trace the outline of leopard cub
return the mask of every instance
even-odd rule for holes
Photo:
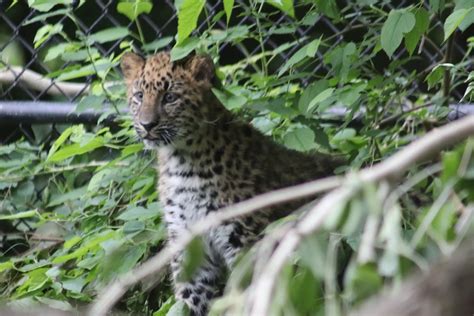
[[[170,243],[189,228],[194,222],[219,209],[268,191],[330,175],[336,166],[335,160],[323,154],[307,155],[284,147],[274,142],[246,123],[238,120],[221,104],[211,91],[215,73],[214,65],[208,56],[194,56],[185,61],[172,62],[169,53],[162,52],[145,59],[134,53],[127,53],[122,57],[121,66],[127,87],[128,101],[136,132],[148,147],[156,148],[158,157],[159,193],[164,209],[164,215]],[[209,231],[204,237],[205,258],[190,280],[184,281],[180,278],[182,254],[176,257],[171,266],[175,287],[175,295],[188,305],[193,315],[207,315],[210,300],[222,293],[222,282],[227,270],[231,268],[239,251],[255,242],[262,231],[270,222],[289,213],[288,211],[297,208],[300,204],[295,203],[266,209],[253,215],[236,219]]]

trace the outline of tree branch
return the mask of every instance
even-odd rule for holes
[[[372,299],[356,312],[351,314],[351,316],[376,316],[380,315],[389,316],[432,316],[455,315],[474,315],[473,292],[474,294],[474,270],[471,265],[474,261],[474,240],[470,239],[455,252],[449,259],[442,262],[433,267],[426,275],[419,277],[414,277],[403,283],[400,289],[394,293],[385,293]]]
[[[89,90],[89,86],[84,83],[75,83],[54,81],[54,80],[47,78],[40,74],[31,70],[16,66],[9,66],[7,68],[0,70],[0,84],[5,83],[10,84],[17,81],[23,83],[29,88],[38,91],[42,91],[47,90],[47,93],[51,95],[68,96],[75,96],[79,94],[87,93]]]
[[[165,247],[162,251],[140,266],[121,277],[103,290],[91,307],[88,315],[99,316],[104,316],[130,287],[146,277],[160,272],[176,254],[185,249],[194,237],[204,234],[210,229],[217,226],[230,219],[241,216],[272,205],[312,195],[336,188],[342,184],[342,180],[338,177],[331,177],[296,186],[269,192],[223,209],[211,214],[191,227],[189,234],[181,236],[176,242]],[[258,300],[252,308],[252,315],[258,316],[267,315],[269,305],[277,277],[288,257],[299,244],[303,237],[313,232],[321,227],[327,217],[337,205],[348,199],[357,191],[355,187],[344,185],[323,197],[320,202],[299,221],[297,225],[287,233],[270,258],[267,267],[257,281],[254,287],[263,291],[259,293]],[[417,163],[431,158],[442,150],[457,143],[474,134],[474,116],[469,116],[430,132],[423,137],[412,143],[396,154],[376,166],[360,171],[358,175],[360,182],[373,182],[383,180],[395,181],[402,176],[407,169]]]
[[[300,220],[281,242],[267,262],[267,268],[253,286],[253,293],[258,293],[258,299],[250,302],[251,310],[250,315],[254,316],[267,315],[276,281],[286,261],[290,255],[297,247],[302,239],[320,229],[331,212],[357,192],[357,187],[349,184],[336,189],[323,197],[319,203]],[[360,184],[384,180],[391,181],[398,180],[406,171],[417,163],[428,160],[437,155],[440,151],[461,141],[474,134],[474,116],[470,116],[431,131],[421,138],[412,143],[386,160],[371,168],[365,169],[359,172]],[[250,295],[248,300],[252,300],[255,295]]]
[[[254,197],[250,199],[222,209],[212,213],[196,223],[190,229],[189,234],[180,236],[177,241],[172,244],[168,244],[162,251],[138,267],[121,277],[101,291],[98,297],[91,307],[89,314],[91,316],[105,316],[107,313],[126,291],[130,287],[149,276],[156,274],[164,269],[176,254],[184,250],[194,237],[204,234],[210,230],[233,218],[242,216],[262,209],[277,204],[309,196],[333,189],[342,183],[341,177],[329,177],[327,178],[318,180],[286,188],[273,191]]]

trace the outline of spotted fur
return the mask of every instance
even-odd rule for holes
[[[300,183],[331,174],[336,165],[335,160],[322,154],[308,155],[285,148],[264,136],[249,125],[238,120],[220,104],[211,91],[214,74],[214,67],[209,57],[195,56],[184,62],[171,62],[169,53],[163,52],[145,59],[133,53],[124,54],[121,65],[128,91],[128,100],[134,120],[134,127],[147,146],[157,148],[159,164],[159,177],[158,190],[164,209],[164,216],[171,243],[199,219],[221,208],[247,199],[263,192]],[[181,275],[182,254],[176,257],[171,264],[177,298],[185,301],[194,315],[207,315],[209,301],[222,292],[222,282],[228,269],[232,267],[237,254],[244,248],[255,242],[262,231],[270,222],[288,213],[300,205],[302,201],[264,210],[254,215],[236,219],[210,231],[204,236],[205,254],[204,261],[189,281],[183,281]]]

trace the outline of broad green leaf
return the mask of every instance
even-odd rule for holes
[[[162,304],[161,305],[159,310],[155,312],[154,312],[152,316],[167,316],[167,315],[169,311],[175,303],[175,301],[174,296],[170,296],[167,301]]]
[[[243,106],[248,102],[247,98],[241,95],[236,95],[226,90],[222,91],[216,88],[212,88],[212,90],[214,94],[225,107],[230,110],[241,108]]]
[[[61,43],[56,45],[49,48],[47,53],[43,59],[45,62],[53,60],[59,57],[65,52],[72,48],[74,48],[78,46],[70,43]]]
[[[444,10],[445,4],[445,0],[429,0],[430,6],[433,12],[438,13]]]
[[[183,43],[189,36],[192,32],[196,28],[199,16],[205,4],[205,0],[184,0],[181,5],[178,9],[178,26],[177,41],[177,45],[183,44]]]
[[[68,279],[61,282],[64,289],[65,289],[74,293],[81,293],[81,292],[83,288],[86,284],[87,282],[84,276],[80,276],[82,277],[72,278],[74,279]]]
[[[293,4],[293,0],[267,0],[265,1],[279,9],[290,16],[294,18],[295,16]]]
[[[182,300],[178,300],[169,310],[166,315],[167,316],[185,316],[189,315],[189,310],[186,304]]]
[[[37,31],[33,41],[34,45],[34,48],[38,48],[38,47],[52,36],[61,32],[63,28],[63,24],[58,24],[52,25],[48,24],[43,26]]]
[[[24,282],[16,291],[18,294],[22,295],[33,292],[40,289],[44,287],[47,282],[51,280],[50,279],[46,274],[46,272],[50,269],[48,268],[42,268],[34,270],[26,274],[27,278]]]
[[[126,27],[113,27],[105,29],[104,29],[88,36],[87,41],[89,44],[98,43],[104,43],[121,39],[125,38],[129,33],[129,29]]]
[[[348,294],[351,300],[352,301],[357,303],[375,293],[379,291],[383,284],[383,281],[381,277],[377,272],[376,266],[373,264],[367,263],[369,264],[358,265],[355,267],[351,267],[347,273],[345,282],[346,284]]]
[[[466,15],[465,17],[458,27],[459,27],[460,30],[464,32],[468,27],[474,23],[474,0],[457,0],[458,1],[455,1],[456,5],[454,9],[454,10],[461,9],[468,9],[469,11]]]
[[[283,141],[288,148],[300,151],[308,151],[316,147],[315,138],[315,134],[310,128],[305,126],[301,126],[292,130],[285,134]]]
[[[83,239],[81,237],[76,235],[77,236],[73,236],[64,242],[63,247],[65,249],[69,249],[73,247],[75,245]]]
[[[419,8],[414,11],[416,21],[415,25],[411,31],[405,34],[405,45],[410,55],[412,55],[421,37],[427,30],[429,26],[429,13],[423,8]]]
[[[356,45],[352,42],[340,45],[325,54],[324,59],[325,64],[331,64],[332,70],[338,78],[340,82],[345,82],[349,80],[356,74],[354,68],[354,62],[356,62],[358,57],[358,51]]]
[[[117,219],[128,221],[133,219],[140,220],[146,220],[160,216],[160,212],[156,209],[149,209],[139,206],[134,206],[127,208],[127,210],[118,216]]]
[[[166,36],[168,37],[164,37],[143,45],[143,49],[146,51],[153,52],[155,52],[160,49],[170,44],[173,39],[171,36]]]
[[[178,44],[173,47],[170,53],[171,59],[173,61],[179,60],[185,57],[191,53],[197,46],[199,43],[199,39],[195,37],[190,37],[185,40],[179,45]]]
[[[292,67],[304,59],[308,57],[313,58],[315,55],[319,46],[321,39],[315,39],[301,48],[292,55],[282,67],[279,71],[278,76],[280,76],[284,73],[290,68]]]
[[[131,221],[127,221],[123,227],[123,233],[126,235],[132,235],[136,234],[145,230],[145,223],[142,221],[135,220]]]
[[[204,247],[202,239],[200,237],[196,237],[190,242],[186,248],[184,255],[184,259],[182,264],[183,270],[181,275],[177,277],[183,280],[190,280],[193,276],[196,271],[200,266],[204,259]]]
[[[472,9],[458,9],[451,13],[447,18],[444,24],[444,40],[447,40],[451,35],[460,25],[468,14],[469,13],[470,13]]]
[[[326,100],[331,96],[332,96],[335,89],[333,88],[330,88],[326,89],[320,93],[309,103],[307,111],[312,111],[318,104]]]
[[[224,5],[224,9],[226,14],[226,21],[228,25],[231,17],[231,16],[234,5],[234,0],[225,0],[223,1]]]
[[[295,276],[292,277],[287,288],[289,292],[289,297],[294,306],[297,310],[299,315],[312,315],[317,308],[318,302],[317,297],[323,297],[322,286],[314,276],[309,268],[299,268]]]
[[[329,84],[327,80],[320,80],[313,83],[307,87],[306,88],[300,97],[298,101],[298,108],[300,112],[305,114],[309,113],[308,108],[311,101],[319,94],[323,91],[328,88]]]
[[[403,35],[411,31],[415,25],[416,20],[414,14],[404,9],[398,10],[394,9],[390,11],[389,15],[382,28],[381,37],[381,43],[382,47],[390,58],[399,46],[403,38]]]
[[[128,0],[124,1],[118,2],[117,9],[118,12],[123,14],[128,17],[131,21],[135,21],[140,14],[145,13],[149,14],[151,11],[153,7],[153,3],[149,0]]]
[[[0,265],[0,273],[4,271],[9,270],[15,267],[14,266],[14,265],[12,261],[4,261],[6,262],[1,262]]]
[[[116,232],[108,230],[98,235],[87,238],[82,241],[80,247],[71,253],[66,254],[55,257],[52,261],[52,263],[57,264],[67,262],[67,261],[83,257],[85,255],[94,248],[98,248],[101,243],[112,238],[116,236]]]
[[[87,187],[83,186],[69,191],[67,192],[60,192],[57,194],[51,195],[51,198],[47,206],[49,207],[54,206],[60,205],[72,200],[76,200],[82,198],[80,197],[84,197],[84,195],[87,191]]]
[[[104,138],[100,136],[91,139],[90,141],[83,145],[77,143],[65,146],[59,150],[49,157],[46,162],[58,162],[77,155],[81,155],[87,153],[96,149],[104,146],[105,142]]]
[[[125,244],[113,251],[105,257],[105,261],[103,262],[102,271],[104,271],[101,275],[101,280],[108,282],[112,279],[129,271],[135,267],[137,263],[143,256],[148,248],[144,244],[134,245],[129,245]]]
[[[432,69],[432,70],[428,75],[425,80],[428,84],[428,88],[430,89],[437,85],[438,84],[440,84],[443,78],[445,70],[445,67],[442,66],[442,64],[440,65],[438,65]]]
[[[44,12],[49,11],[55,6],[58,4],[67,5],[71,4],[73,0],[28,0],[28,5],[33,8],[39,11]]]
[[[339,17],[339,9],[337,5],[336,0],[314,0],[317,5],[320,12],[330,18],[334,19],[338,19]]]

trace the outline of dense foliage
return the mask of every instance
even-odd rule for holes
[[[113,27],[85,35],[79,26],[74,34],[65,34],[61,24],[50,23],[38,29],[34,42],[36,47],[53,35],[59,35],[64,41],[48,48],[43,61],[59,64],[70,61],[69,66],[48,74],[61,82],[96,75],[90,93],[79,102],[77,111],[102,107],[105,100],[111,105],[104,116],[125,109],[124,88],[116,68],[122,54],[136,47],[150,54],[175,42],[171,52],[174,59],[182,59],[193,51],[210,54],[218,66],[218,76],[222,84],[213,91],[225,106],[266,134],[287,146],[302,151],[316,150],[345,155],[350,162],[340,173],[371,165],[382,160],[434,126],[444,124],[448,110],[447,104],[462,101],[451,97],[453,91],[461,92],[466,103],[474,96],[474,76],[472,56],[474,37],[466,38],[464,33],[474,21],[474,2],[469,0],[417,2],[397,9],[392,8],[389,1],[367,0],[352,1],[344,5],[333,0],[273,0],[244,2],[225,0],[219,10],[208,12],[204,0],[183,0],[175,2],[178,13],[177,36],[146,41],[140,26],[140,17],[149,13],[157,1],[118,1],[116,9],[134,23],[134,27]],[[0,294],[12,306],[27,306],[39,302],[60,309],[73,309],[91,302],[104,285],[160,250],[167,236],[161,218],[159,196],[155,189],[154,154],[143,150],[126,115],[121,115],[114,127],[59,126],[60,136],[35,145],[24,140],[0,147],[0,224],[13,229],[5,233],[10,246],[0,258]],[[422,166],[414,166],[401,185],[390,189],[383,185],[362,187],[355,197],[343,203],[326,222],[325,231],[305,240],[280,277],[272,308],[276,315],[336,315],[347,312],[384,287],[393,287],[413,271],[426,269],[441,256],[448,256],[473,229],[468,210],[474,198],[472,147],[474,143],[470,141],[442,154],[439,160]],[[117,308],[132,314],[175,315],[182,306],[174,303],[167,276],[161,276],[149,284],[142,284],[130,290]],[[251,250],[241,261],[231,277],[224,297],[215,303],[213,313],[240,308],[256,251]],[[41,12],[28,23],[61,15],[77,23],[70,1],[30,1],[29,5]],[[260,49],[230,64],[220,64],[219,49],[225,45],[244,48],[252,44]],[[313,24],[323,15],[343,30],[330,36],[318,29],[301,36],[296,30]],[[360,255],[361,237],[370,225],[375,228],[375,250],[369,257]],[[446,52],[446,59],[422,68],[424,44]],[[94,43],[105,43],[122,39],[119,50],[105,57],[94,47]],[[461,37],[467,52],[455,60],[448,53],[455,36]],[[278,45],[272,48],[263,43],[268,36],[278,37]],[[192,32],[205,17],[208,25],[203,32]],[[42,135],[45,127],[33,126],[34,135]],[[252,17],[247,23],[235,23],[243,16]],[[280,54],[288,52],[291,56],[285,61]],[[282,22],[274,23],[280,16],[287,16]],[[342,114],[335,114],[334,109],[343,109]]]

